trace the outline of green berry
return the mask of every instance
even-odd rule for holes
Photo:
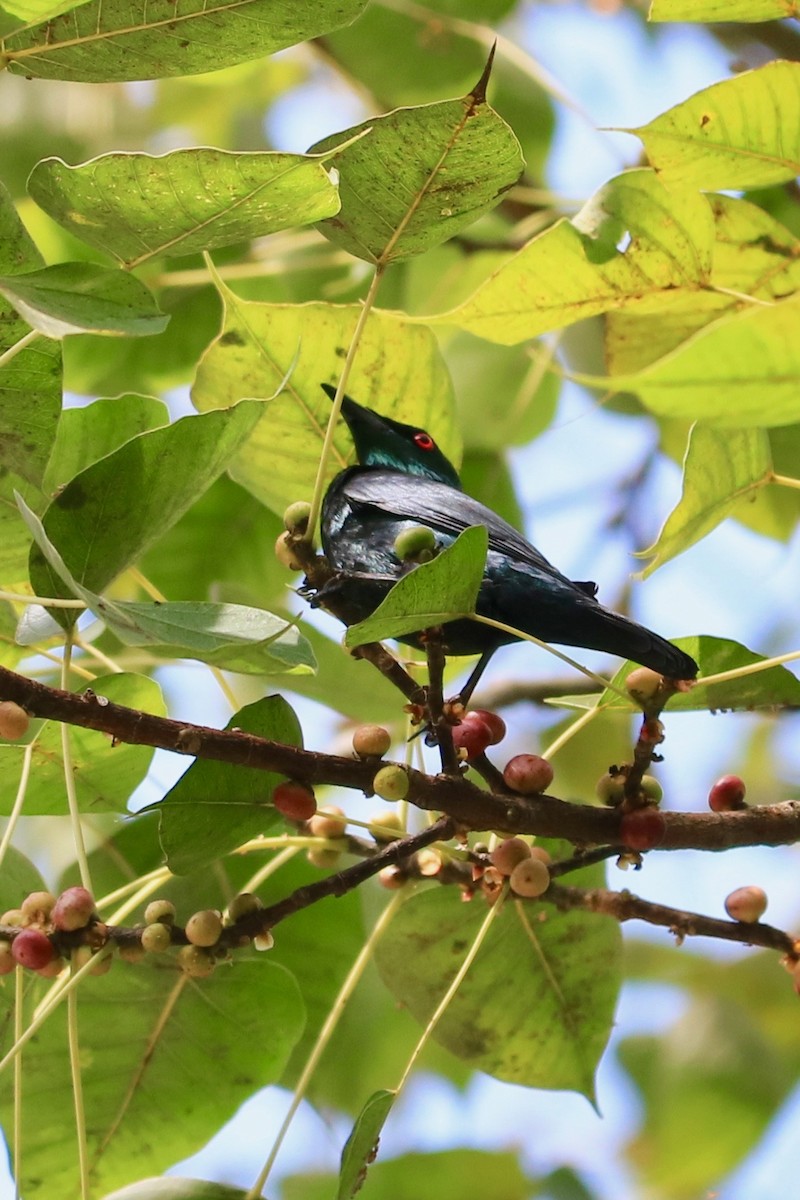
[[[409,790],[409,780],[407,772],[400,766],[393,763],[379,769],[373,780],[373,791],[385,800],[394,802],[405,798]]]
[[[399,814],[393,810],[386,810],[374,815],[370,820],[368,830],[371,836],[379,843],[388,843],[396,840],[405,834],[404,824]]]
[[[600,777],[596,785],[596,794],[603,804],[610,806],[614,806],[620,803],[624,797],[625,777],[621,772],[613,773],[609,772]]]
[[[46,891],[38,891],[30,894],[22,901],[21,910],[25,917],[28,924],[37,925],[45,925],[49,920],[56,902],[56,897]]]
[[[302,565],[293,547],[290,535],[284,532],[278,536],[275,545],[275,553],[276,557],[281,564],[289,570],[296,572],[302,570]]]
[[[145,927],[141,934],[141,946],[149,953],[158,953],[168,950],[171,945],[171,935],[170,928],[162,923],[156,922]]]
[[[381,757],[389,750],[391,744],[391,737],[388,731],[380,725],[368,724],[357,727],[354,733],[352,741],[354,753],[360,758]]]
[[[283,521],[286,531],[295,536],[302,536],[306,533],[311,513],[311,505],[304,501],[297,501],[287,507],[283,515]]]
[[[180,947],[177,957],[179,965],[185,974],[193,978],[204,978],[210,976],[215,968],[215,960],[208,950],[196,945],[189,945]]]
[[[234,897],[229,906],[228,910],[229,920],[235,922],[251,913],[263,908],[263,903],[259,898],[251,893],[241,893]]]
[[[425,526],[413,525],[402,530],[397,536],[394,543],[394,552],[401,561],[418,561],[421,555],[426,553],[432,557],[436,547],[436,537],[433,530]]]
[[[173,925],[176,915],[175,905],[170,901],[161,897],[150,902],[146,907],[144,915],[144,920],[147,925],[158,923],[169,925]]]
[[[627,691],[637,703],[644,704],[653,699],[662,687],[663,683],[663,677],[649,668],[642,667],[634,670],[626,677],[625,684]]]
[[[656,804],[660,802],[663,797],[663,790],[660,783],[654,776],[648,775],[643,775],[641,782],[641,789],[643,793],[648,799]]]
[[[223,926],[221,914],[215,910],[201,910],[193,914],[186,923],[185,932],[190,943],[195,946],[204,947],[209,947],[216,944],[222,932]]]

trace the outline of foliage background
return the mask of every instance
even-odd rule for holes
[[[476,21],[472,34],[498,22],[514,46],[525,47],[588,110],[593,123],[638,126],[700,87],[773,56],[796,57],[794,23],[701,29],[644,24],[641,11],[615,6],[474,4],[425,9],[374,6],[358,24],[310,45],[209,75],[129,84],[68,84],[3,76],[3,176],[47,261],[101,258],[53,224],[25,195],[25,181],[36,161],[54,153],[74,163],[120,147],[159,153],[183,145],[303,151],[315,141],[383,109],[459,95],[476,82],[486,45],[459,36],[449,17]],[[691,1195],[714,1185],[724,1198],[772,1194],[768,1171],[783,1175],[770,1124],[777,1116],[788,1142],[797,1126],[792,1097],[797,1067],[785,1055],[796,1028],[796,1000],[774,963],[751,953],[668,949],[663,934],[646,941],[637,929],[628,957],[633,984],[623,1000],[614,1048],[599,1076],[603,1125],[578,1096],[524,1093],[481,1080],[467,1084],[462,1071],[433,1054],[428,1068],[444,1072],[418,1084],[385,1132],[384,1157],[451,1145],[504,1145],[512,1125],[528,1171],[537,1176],[566,1166],[544,1195]],[[520,517],[567,574],[602,579],[604,599],[625,601],[631,550],[650,545],[676,496],[686,424],[648,418],[630,396],[598,408],[597,396],[548,374],[518,422],[481,421],[487,392],[522,397],[531,366],[524,348],[504,349],[444,330],[442,339],[459,404],[457,426],[466,439],[466,486]],[[636,615],[669,635],[702,632],[732,637],[766,655],[796,648],[797,494],[784,493],[772,504],[758,502],[632,590]],[[490,98],[523,142],[530,185],[541,194],[513,213],[486,217],[468,236],[488,242],[530,235],[552,218],[552,192],[566,198],[570,216],[605,179],[637,161],[640,146],[630,136],[592,133],[578,115],[523,73],[510,78],[502,47]],[[195,258],[168,267],[186,271],[186,286],[162,288],[166,264],[149,265],[143,274],[173,318],[166,332],[146,341],[75,336],[64,341],[65,383],[72,396],[166,393],[174,412],[183,412],[198,356],[219,328],[219,303],[211,286],[196,287],[203,264]],[[173,533],[144,557],[141,569],[171,598],[208,589],[267,606],[282,593],[286,579],[271,563],[271,542],[280,526],[234,485],[224,480]],[[794,742],[795,716],[778,718],[696,715],[671,718],[665,777],[669,807],[701,809],[709,783],[724,769],[744,773],[754,802],[796,796],[800,765]],[[255,260],[238,246],[213,255],[240,297],[269,301],[352,300],[365,293],[365,268],[309,230],[275,236]],[[796,918],[796,850],[709,855],[651,856],[634,886],[642,895],[718,913],[725,893],[740,882],[768,883],[774,923],[791,928]],[[437,312],[459,302],[487,272],[486,262],[447,247],[397,268],[385,281],[380,306]],[[246,1186],[263,1156],[264,1126],[274,1121],[269,1097],[222,1145],[215,1166],[225,1177]],[[197,694],[197,667],[158,669],[173,711],[223,726],[231,713],[212,690]],[[419,1196],[422,1177],[438,1196],[460,1191],[455,1164],[439,1179],[434,1158],[409,1160],[377,1168],[370,1186],[396,1196],[403,1168]],[[334,1135],[330,1141],[308,1113],[295,1164],[305,1169],[319,1164],[308,1141],[340,1146],[348,1128],[347,1103],[330,1079],[327,1113]],[[570,757],[560,777],[568,794],[588,796],[605,762],[605,733]],[[599,320],[572,327],[560,342],[572,370],[603,374]],[[553,718],[522,706],[509,710],[514,748],[546,743]],[[339,717],[300,701],[302,722],[313,745],[343,744]],[[761,190],[753,199],[798,233],[797,191],[790,185]],[[232,549],[224,563],[183,554],[212,520]],[[529,649],[505,652],[494,679],[548,672],[549,666]],[[46,872],[63,866],[56,846],[42,854],[37,826],[22,833]],[[171,768],[157,755],[145,797],[163,793]],[[343,937],[341,916],[314,911],[314,938],[331,921],[333,938]],[[353,694],[348,715],[386,717],[385,698],[379,711]],[[236,696],[241,704],[264,689],[237,677]],[[255,1142],[253,1164],[234,1170],[229,1161]],[[288,1197],[315,1195],[310,1182],[287,1182]],[[756,1156],[743,1175],[723,1182],[749,1150]],[[305,695],[327,699],[324,668],[318,685],[308,682]],[[510,1182],[515,1170],[507,1160],[489,1166]],[[781,470],[793,474],[790,436]],[[713,1134],[696,1136],[713,1112]],[[467,1158],[472,1185],[481,1165]]]

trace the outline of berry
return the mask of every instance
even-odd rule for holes
[[[275,543],[275,554],[277,559],[283,566],[292,571],[298,571],[302,570],[302,565],[293,546],[290,535],[285,532],[279,535]]]
[[[338,866],[341,856],[341,851],[327,848],[325,849],[310,849],[306,856],[309,863],[316,868],[324,870],[331,870]]]
[[[124,942],[119,945],[118,952],[120,959],[125,962],[132,964],[138,964],[143,960],[147,952],[145,948],[138,942]]]
[[[625,684],[627,691],[637,703],[644,704],[653,699],[661,689],[663,685],[663,677],[649,668],[642,667],[634,670],[626,677]]]
[[[391,737],[388,731],[380,725],[368,724],[358,727],[354,732],[352,742],[354,752],[359,758],[382,757],[389,749],[391,745]]]
[[[370,820],[368,831],[376,842],[387,844],[398,839],[405,834],[404,824],[399,814],[393,810],[385,810],[374,815]]]
[[[55,927],[63,931],[73,931],[83,928],[88,925],[94,911],[94,900],[88,890],[80,886],[75,886],[67,889],[59,895],[52,912],[52,920]]]
[[[604,805],[614,806],[620,803],[624,796],[625,776],[620,772],[613,773],[609,772],[601,776],[597,782],[595,790],[598,797]]]
[[[397,536],[394,543],[394,552],[401,561],[430,561],[436,548],[436,538],[433,530],[425,526],[413,525],[402,530]]]
[[[189,945],[180,947],[177,957],[179,965],[185,974],[194,978],[202,978],[210,976],[215,968],[215,960],[208,950],[195,945]]]
[[[295,536],[302,536],[306,533],[311,513],[311,505],[304,501],[298,501],[289,505],[284,512],[283,521],[286,531]]]
[[[712,811],[719,813],[744,809],[747,807],[744,798],[746,794],[746,788],[742,779],[735,775],[725,775],[715,782],[709,791],[708,804]]]
[[[59,957],[54,957],[51,962],[36,971],[39,976],[43,978],[55,978],[59,976],[63,970],[65,965],[64,960]]]
[[[21,909],[11,909],[0,915],[0,925],[16,927],[22,927],[26,926],[27,922],[25,915]]]
[[[78,970],[90,962],[94,963],[87,973],[93,976],[105,975],[111,968],[113,961],[113,956],[109,953],[101,956],[93,952],[89,946],[83,945],[72,950],[71,959],[74,970]]]
[[[53,944],[43,932],[37,929],[30,928],[21,930],[14,939],[11,949],[12,956],[18,964],[33,970],[39,970],[49,965],[56,956]]]
[[[166,925],[173,925],[176,914],[175,906],[171,901],[161,898],[152,901],[145,907],[144,919],[146,924],[162,923]]]
[[[44,891],[30,893],[22,902],[21,911],[25,916],[27,924],[38,925],[45,925],[49,920],[57,899],[51,893]]]
[[[253,945],[256,950],[261,952],[270,950],[275,946],[274,937],[270,930],[267,930],[254,936],[253,941]]]
[[[235,922],[251,913],[263,908],[263,903],[259,898],[251,893],[241,893],[233,898],[228,908],[228,917],[231,922]]]
[[[166,951],[171,945],[171,933],[169,927],[165,924],[156,922],[145,927],[141,933],[141,946],[149,953],[156,953]]]
[[[531,847],[523,840],[519,838],[505,838],[490,854],[492,866],[504,876],[510,876],[517,864],[531,857]]]
[[[663,840],[666,830],[666,823],[662,814],[655,808],[648,806],[624,814],[620,823],[620,840],[625,846],[637,851],[646,851],[656,846]]]
[[[464,749],[467,760],[474,759],[483,753],[492,743],[492,730],[487,722],[474,713],[466,713],[460,724],[454,727],[452,731],[453,744],[458,749]]]
[[[500,743],[506,736],[506,725],[503,719],[496,713],[489,710],[479,709],[473,709],[466,716],[471,717],[480,718],[489,728],[491,732],[491,738],[490,745],[495,745]]]
[[[308,821],[309,832],[316,837],[335,840],[342,838],[345,833],[347,822],[344,812],[340,807],[333,805],[328,805],[316,812]]]
[[[437,850],[430,848],[426,848],[417,852],[415,856],[415,862],[416,868],[420,876],[428,878],[432,878],[440,874],[444,863],[442,856]]]
[[[1,701],[0,706],[0,737],[7,740],[17,740],[23,737],[29,728],[30,719],[26,711],[13,701]]]
[[[379,769],[374,778],[372,786],[375,793],[388,801],[396,801],[404,799],[409,789],[409,781],[407,773],[400,765],[392,764]]]
[[[641,789],[644,795],[651,801],[657,804],[663,797],[663,790],[660,783],[655,777],[645,774],[641,780]]]
[[[550,881],[550,875],[547,865],[537,858],[529,857],[516,865],[511,873],[509,881],[511,889],[516,895],[527,898],[535,898],[543,894],[548,888]]]
[[[531,856],[538,859],[549,866],[552,862],[552,857],[548,851],[542,847],[537,845],[530,846],[530,852]]]
[[[273,792],[272,801],[275,808],[287,818],[295,821],[302,822],[309,820],[316,811],[316,800],[309,788],[297,782],[287,781],[276,786]]]
[[[190,943],[195,946],[202,947],[209,947],[216,944],[222,932],[223,925],[220,913],[215,910],[201,910],[193,914],[186,923],[185,932]]]
[[[512,757],[506,765],[503,772],[503,777],[506,784],[511,790],[524,794],[535,794],[544,792],[553,780],[554,773],[550,763],[539,755],[529,754],[522,754]]]
[[[724,904],[727,914],[734,920],[747,923],[752,923],[760,920],[767,908],[768,900],[766,893],[759,887],[751,885],[739,888],[730,893],[725,900]]]
[[[408,882],[408,877],[406,873],[402,868],[395,864],[383,868],[377,875],[378,882],[385,888],[389,890],[397,890],[403,887]]]

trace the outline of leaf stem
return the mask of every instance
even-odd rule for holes
[[[1,867],[15,831],[16,825],[23,807],[30,774],[33,751],[38,738],[34,738],[25,748],[19,782],[13,806],[8,818],[6,827],[0,842],[0,867]]]
[[[23,1068],[22,1054],[14,1059],[13,1122],[13,1164],[15,1184],[15,1200],[20,1200],[20,1182],[22,1174],[21,1162],[22,1150],[22,1102]],[[18,1043],[24,1032],[24,998],[25,992],[24,969],[19,964],[15,969],[14,1028],[14,1041]]]
[[[770,482],[795,489],[800,489],[800,479],[794,478],[779,474],[772,473],[770,477]]]
[[[700,676],[696,682],[696,686],[704,686],[732,680],[769,669],[775,666],[800,659],[800,651],[794,651],[740,667],[705,677]]]
[[[27,333],[21,339],[8,348],[3,354],[0,354],[0,368],[2,368],[31,343],[36,338],[40,335],[39,331],[32,329]]]
[[[383,910],[365,943],[347,974],[320,1031],[295,1088],[290,1105],[262,1170],[243,1200],[256,1200],[262,1193],[283,1141],[321,1058],[358,983],[362,977],[376,946],[393,918],[402,900],[401,894],[397,892]]]
[[[542,757],[549,760],[559,751],[578,733],[604,710],[607,706],[596,706],[588,709],[576,719],[558,736],[550,744],[542,753]]]
[[[356,324],[337,386],[320,456],[311,505],[311,510],[305,538],[309,543],[313,542],[314,535],[319,518],[326,481],[327,467],[333,445],[333,440],[341,409],[342,401],[350,372],[368,317],[374,305],[377,292],[385,270],[385,264],[378,264],[376,268]]]
[[[88,1160],[80,1058],[80,1050],[77,1003],[77,990],[69,992],[67,1003],[68,1038],[70,1065],[76,1128],[81,1200],[89,1200],[89,1183]]]
[[[72,757],[69,726],[63,723],[60,728],[65,785],[74,843],[82,884],[88,891],[92,892],[91,877],[83,834],[80,811],[75,780]],[[61,682],[62,690],[68,691],[72,646],[71,634],[67,634],[62,663]]]
[[[37,604],[44,607],[52,608],[83,609],[87,607],[85,601],[78,599],[45,598],[33,595],[12,592],[0,588],[0,600],[28,604]]]

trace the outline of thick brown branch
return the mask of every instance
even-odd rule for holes
[[[787,955],[793,960],[798,960],[800,948],[791,935],[767,924],[729,921],[678,909],[644,900],[627,891],[614,892],[602,888],[586,890],[551,883],[545,898],[562,911],[578,908],[610,916],[621,923],[630,920],[641,920],[651,924],[669,928],[679,939],[691,936],[704,936],[772,949]]]
[[[103,732],[116,741],[163,748],[177,753],[270,771],[313,784],[330,784],[371,793],[376,763],[304,750],[237,731],[224,731],[159,717],[113,703],[88,691],[80,695],[52,688],[0,667],[0,699],[14,700],[35,717],[51,719]],[[465,828],[565,838],[583,846],[619,844],[619,814],[616,810],[566,802],[546,795],[526,797],[483,791],[468,779],[439,775],[433,776],[408,768],[409,800],[424,810],[447,813]],[[800,841],[800,800],[723,814],[665,812],[665,835],[657,850],[700,849],[716,851],[751,845],[780,845]]]

